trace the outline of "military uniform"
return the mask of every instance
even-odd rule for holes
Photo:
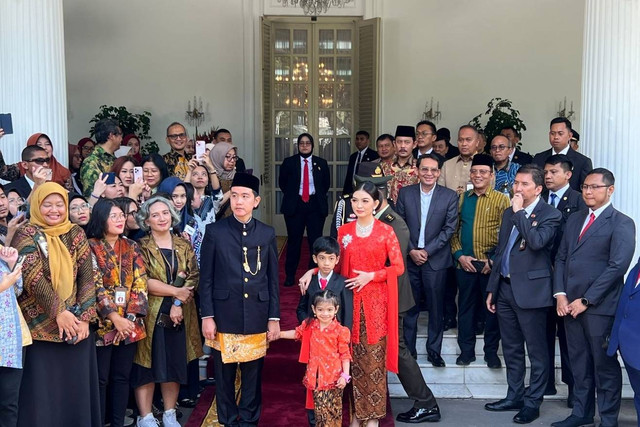
[[[252,217],[246,224],[231,216],[207,226],[202,247],[201,257],[200,296],[202,318],[213,317],[216,323],[218,349],[213,350],[214,365],[216,380],[216,395],[219,421],[225,425],[238,425],[238,415],[241,425],[258,423],[261,407],[261,374],[266,346],[266,333],[269,319],[279,319],[278,269],[275,230]],[[240,403],[236,404],[234,386],[238,363],[242,374]],[[241,343],[238,351],[232,351],[225,343]]]

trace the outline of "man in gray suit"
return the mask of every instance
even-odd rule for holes
[[[442,158],[433,152],[418,158],[418,172],[420,183],[402,188],[399,193],[396,208],[409,227],[410,235],[408,250],[407,267],[416,305],[408,311],[404,321],[404,331],[406,344],[412,354],[416,355],[417,322],[420,310],[419,301],[424,296],[429,314],[427,349],[428,359],[434,367],[444,367],[445,363],[441,356],[441,350],[444,327],[444,295],[446,283],[446,269],[453,265],[451,253],[450,240],[456,230],[458,218],[458,197],[456,192],[437,184],[442,166]]]
[[[501,334],[503,351],[507,372],[508,391],[505,399],[484,405],[486,410],[495,411],[520,410],[513,419],[516,423],[527,424],[538,418],[550,367],[547,353],[546,322],[548,308],[553,305],[551,252],[562,215],[558,210],[544,202],[540,197],[544,182],[544,171],[536,165],[525,165],[518,170],[513,185],[514,195],[511,202],[512,206],[504,211],[499,236],[499,241],[490,278],[487,287],[487,307],[490,312],[497,313]],[[525,342],[531,366],[530,385],[525,390]]]
[[[564,316],[568,348],[574,379],[574,407],[571,415],[564,420],[552,423],[553,427],[574,427],[592,423],[595,412],[595,392],[597,389],[599,415],[601,419],[601,426],[616,426],[621,402],[622,374],[617,358],[606,354],[607,342],[614,320],[617,305],[624,283],[623,278],[631,262],[635,248],[635,225],[632,219],[613,208],[610,199],[614,191],[614,176],[608,169],[598,168],[588,173],[582,186],[582,196],[589,210],[583,210],[572,215],[567,219],[565,230],[556,258],[554,277],[554,294],[556,298],[558,315]]]

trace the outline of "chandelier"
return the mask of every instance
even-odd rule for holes
[[[343,7],[353,0],[278,0],[284,7],[288,7],[290,3],[293,7],[300,5],[303,10],[305,15],[317,16],[322,13],[327,13],[330,6]]]

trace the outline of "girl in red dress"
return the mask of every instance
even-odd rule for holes
[[[302,345],[299,362],[308,363],[303,383],[313,395],[313,407],[315,415],[316,427],[340,427],[342,419],[342,391],[350,380],[349,374],[351,355],[349,346],[350,342],[350,332],[348,328],[341,325],[336,318],[339,307],[337,295],[329,290],[325,290],[315,295],[312,304],[313,317],[308,318],[294,330],[285,331],[280,333],[280,338],[302,340]]]

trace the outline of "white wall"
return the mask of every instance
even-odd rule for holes
[[[443,119],[437,125],[449,127],[454,135],[458,127],[485,110],[489,100],[494,97],[508,98],[513,101],[528,129],[523,135],[524,151],[537,152],[548,148],[548,122],[556,115],[558,104],[565,96],[574,102],[574,111],[580,111],[584,0],[454,0],[381,0],[382,36],[382,130],[393,133],[397,124],[413,124],[420,118],[426,101],[432,97],[440,102]],[[580,130],[580,116],[573,120],[575,129]]]
[[[72,142],[88,135],[90,117],[97,113],[99,105],[127,106],[131,112],[151,111],[151,137],[159,144],[161,153],[168,151],[165,141],[166,126],[173,121],[183,122],[188,101],[195,95],[202,98],[207,116],[199,131],[210,129],[214,125],[230,129],[242,156],[250,167],[253,163],[253,137],[245,134],[245,122],[252,119],[251,113],[247,114],[245,92],[249,91],[249,101],[254,91],[251,81],[246,81],[247,72],[252,79],[256,70],[246,70],[244,64],[246,51],[251,58],[253,45],[245,39],[245,17],[256,13],[245,9],[251,5],[251,0],[196,0],[188,1],[156,0],[113,0],[105,2],[78,0],[64,0],[67,84],[68,92],[69,137]],[[253,25],[250,19],[247,33],[253,37]],[[193,133],[194,128],[187,125],[189,132]]]

